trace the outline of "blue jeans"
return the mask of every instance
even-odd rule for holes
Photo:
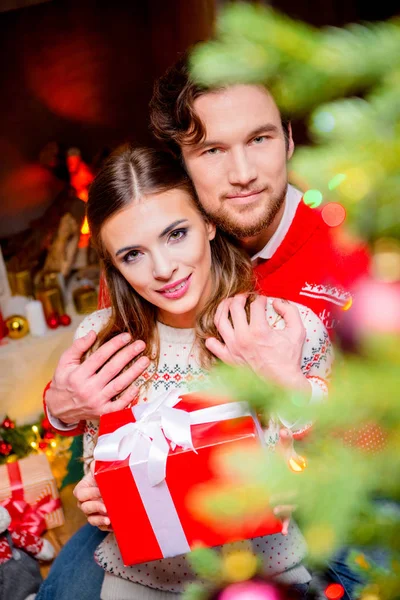
[[[42,584],[35,600],[100,600],[101,589],[104,577],[104,570],[94,561],[94,553],[97,547],[103,540],[107,534],[96,527],[86,524],[74,535],[62,549],[52,566],[48,576]]]
[[[341,600],[356,600],[359,596],[357,593],[357,587],[367,584],[367,578],[363,578],[359,571],[353,571],[347,562],[347,559],[352,549],[348,548],[344,548],[328,562],[328,566],[325,573],[328,583],[332,582],[341,584],[346,592]],[[379,548],[369,549],[360,549],[360,553],[372,561],[377,565],[384,568],[389,568],[390,560],[389,552]]]

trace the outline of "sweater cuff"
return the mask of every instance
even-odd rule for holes
[[[74,436],[82,434],[84,429],[84,423],[83,421],[75,423],[69,424],[64,423],[63,421],[53,416],[47,406],[45,398],[46,393],[49,388],[51,384],[51,380],[46,386],[43,393],[43,406],[45,415],[49,422],[52,427],[58,434],[66,436]]]

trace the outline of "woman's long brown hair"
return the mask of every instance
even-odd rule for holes
[[[157,369],[159,358],[159,342],[157,330],[157,308],[139,295],[124,278],[114,264],[101,239],[101,229],[109,218],[133,203],[140,202],[145,195],[161,193],[173,189],[185,190],[197,208],[195,191],[188,176],[179,163],[170,154],[146,148],[134,148],[130,146],[125,146],[112,153],[90,187],[87,214],[93,243],[99,254],[104,271],[110,295],[112,311],[110,320],[99,334],[97,346],[102,345],[115,335],[124,332],[129,332],[133,340],[140,339],[146,343],[144,354],[148,356]],[[205,341],[208,337],[220,337],[214,322],[216,310],[222,300],[239,293],[251,293],[254,289],[253,274],[250,259],[225,235],[218,231],[211,243],[211,254],[212,290],[208,301],[197,317],[196,327],[196,339],[199,346],[201,364],[206,367],[212,363],[213,357],[206,348]]]

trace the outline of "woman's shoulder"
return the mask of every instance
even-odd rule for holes
[[[109,320],[111,315],[111,308],[105,308],[100,310],[96,311],[85,317],[81,323],[78,327],[75,333],[74,339],[80,338],[84,336],[92,330],[98,333],[102,330]]]

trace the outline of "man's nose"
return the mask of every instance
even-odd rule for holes
[[[246,148],[236,148],[231,151],[229,166],[228,178],[231,185],[239,185],[243,187],[247,186],[257,178],[257,172],[255,167],[252,163],[250,159]]]

